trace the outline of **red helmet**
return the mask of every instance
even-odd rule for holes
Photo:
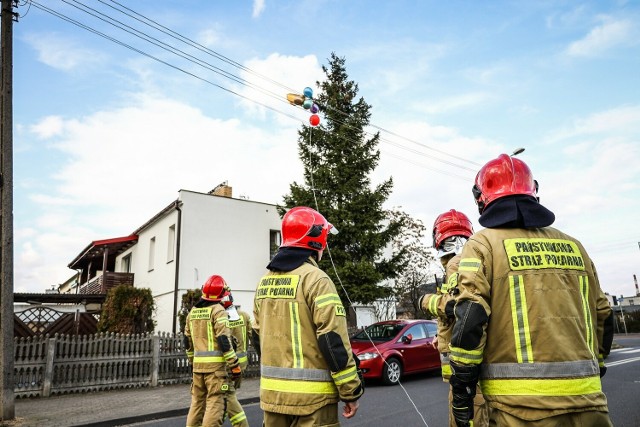
[[[497,199],[512,195],[526,195],[537,197],[538,183],[534,180],[531,172],[529,168],[524,162],[517,158],[502,153],[498,158],[490,161],[483,166],[478,173],[475,179],[475,184],[472,189],[480,214],[491,203]]]
[[[217,275],[211,275],[202,287],[202,299],[209,301],[217,302],[221,301],[224,295],[225,291],[226,282],[221,276]]]
[[[283,242],[281,247],[297,247],[311,249],[318,251],[325,249],[327,241],[327,236],[330,230],[333,226],[317,211],[309,207],[300,206],[290,209],[284,216],[282,222],[282,234]]]
[[[433,227],[433,244],[435,249],[439,248],[443,241],[447,238],[453,236],[459,236],[470,237],[473,233],[472,223],[466,215],[461,212],[452,209],[436,217]]]

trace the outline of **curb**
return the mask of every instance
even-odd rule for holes
[[[142,415],[128,417],[104,421],[86,424],[73,425],[76,427],[114,427],[123,426],[136,423],[151,421],[168,418],[186,416],[190,410],[188,408],[177,409],[166,411]],[[248,398],[239,399],[240,405],[247,405],[260,402],[260,397],[250,397]]]

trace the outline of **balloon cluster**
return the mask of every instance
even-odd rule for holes
[[[317,104],[313,101],[313,90],[309,87],[305,87],[303,91],[303,95],[291,93],[287,94],[287,100],[292,104],[301,106],[312,113],[309,119],[310,124],[314,127],[319,125],[320,121],[320,117],[317,113],[319,112],[319,108]]]

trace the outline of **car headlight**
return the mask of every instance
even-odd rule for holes
[[[357,355],[357,356],[361,361],[373,359],[379,357],[379,354],[374,352],[366,352],[362,353]]]

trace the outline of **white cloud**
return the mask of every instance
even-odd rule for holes
[[[570,44],[566,50],[566,54],[570,56],[581,57],[595,57],[612,48],[618,45],[630,42],[631,31],[633,27],[629,20],[615,20],[604,17],[604,22],[591,30],[585,37]]]
[[[265,0],[254,0],[253,5],[252,17],[255,18],[259,17],[264,10],[265,8]]]
[[[36,124],[30,127],[30,131],[35,134],[38,138],[42,139],[46,139],[61,134],[63,130],[63,119],[58,116],[50,116],[46,117]]]
[[[33,33],[25,36],[25,41],[34,49],[38,52],[38,59],[43,63],[54,68],[65,71],[70,71],[81,67],[85,68],[99,64],[105,61],[106,57],[104,53],[84,47],[74,40],[59,35],[54,33]]]
[[[80,119],[63,121],[63,133],[55,135],[52,146],[68,158],[60,164],[54,176],[42,176],[55,184],[50,194],[27,194],[40,213],[28,223],[29,228],[16,237],[16,289],[44,290],[52,284],[64,282],[73,272],[65,267],[92,240],[128,235],[176,198],[180,189],[206,192],[222,181],[229,181],[236,195],[245,194],[252,200],[277,203],[288,190],[288,184],[301,178],[301,167],[297,158],[296,122],[267,131],[238,120],[219,120],[208,117],[193,107],[168,99],[132,95],[128,107],[99,112]],[[17,228],[27,226],[18,221]]]
[[[243,86],[236,90],[246,98],[241,101],[249,116],[264,119],[269,108],[262,106],[266,105],[293,118],[278,113],[268,118],[274,117],[277,123],[297,126],[296,120],[307,121],[310,113],[300,107],[293,106],[286,101],[287,92],[302,94],[305,87],[310,87],[316,92],[315,81],[322,81],[325,77],[317,58],[313,54],[302,57],[280,55],[276,52],[263,59],[253,59],[246,62],[245,66],[254,72],[241,71],[241,77],[250,83],[253,87]]]

